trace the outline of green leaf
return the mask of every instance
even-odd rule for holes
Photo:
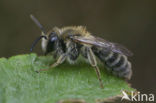
[[[104,86],[104,90],[100,88],[98,79],[94,70],[90,65],[86,63],[82,60],[79,60],[77,64],[72,65],[67,63],[62,64],[57,67],[45,72],[37,73],[36,74],[35,70],[50,68],[49,67],[50,64],[54,63],[52,56],[42,56],[38,57],[37,55],[32,53],[33,54],[29,54],[14,56],[8,59],[4,58],[0,58],[0,103],[51,103],[55,103],[60,100],[73,99],[82,99],[86,101],[88,102],[86,103],[95,103],[95,100],[100,99],[104,99],[119,95],[121,95],[121,90],[125,90],[129,91],[134,90],[123,80],[114,76],[106,71],[105,72],[104,66],[100,66],[101,70],[101,73]]]

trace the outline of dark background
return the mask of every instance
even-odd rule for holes
[[[82,25],[87,26],[87,29],[94,34],[104,38],[111,41],[120,43],[124,45],[131,50],[134,54],[134,56],[129,58],[133,65],[133,76],[130,82],[134,88],[136,88],[143,93],[156,93],[156,31],[156,1],[149,0],[131,1],[122,0],[118,1],[104,0],[66,0],[62,1],[56,0],[0,0],[0,57],[9,57],[13,55],[28,53],[31,45],[34,39],[40,35],[40,31],[38,27],[31,21],[29,15],[34,14],[45,27],[47,31],[48,30],[55,26],[59,27],[73,25]],[[38,44],[35,50],[38,54],[42,53],[39,45]]]

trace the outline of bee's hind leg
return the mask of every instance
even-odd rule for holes
[[[93,53],[91,48],[88,48],[88,52],[87,50],[88,54],[88,59],[91,65],[95,70],[99,81],[100,83],[100,87],[103,88],[104,88],[101,77],[100,71],[97,65],[97,62],[94,54]]]
[[[40,69],[39,71],[35,71],[38,73],[42,71],[48,71],[48,70],[53,68],[59,65],[60,64],[61,64],[65,61],[66,57],[66,54],[62,54],[57,60],[57,61],[50,66],[50,68],[46,69]]]

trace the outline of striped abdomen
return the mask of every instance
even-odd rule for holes
[[[104,62],[107,67],[107,68],[110,72],[111,70],[113,74],[123,78],[130,79],[132,74],[131,65],[132,64],[128,61],[126,56],[121,54],[112,52],[104,49],[100,49],[93,47],[92,49],[95,55],[103,62]]]

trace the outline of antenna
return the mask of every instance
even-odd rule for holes
[[[44,28],[38,20],[31,14],[30,17],[34,22],[41,30],[44,34],[45,36],[46,32]]]
[[[47,39],[46,32],[44,28],[36,18],[31,14],[30,17],[34,22],[41,30],[44,34],[44,35],[39,36],[33,43],[30,50],[32,52],[33,49],[41,38],[43,38]]]
[[[30,49],[31,53],[32,52],[34,47],[35,47],[39,40],[43,38],[47,39],[47,37],[43,35],[42,35],[38,37],[33,43]]]

